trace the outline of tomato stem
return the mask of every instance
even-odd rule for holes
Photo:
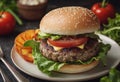
[[[0,18],[1,18],[3,13],[4,13],[3,9],[0,13]]]
[[[23,23],[21,19],[10,9],[9,8],[5,10],[9,12],[14,16],[14,17],[19,25],[23,25]]]
[[[101,6],[103,9],[107,4],[106,0],[103,0]]]

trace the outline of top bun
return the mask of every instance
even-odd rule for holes
[[[75,35],[87,33],[93,32],[99,29],[100,27],[100,23],[96,15],[90,10],[86,8],[76,6],[72,6],[70,7],[64,7],[55,9],[46,14],[42,19],[40,23],[40,28],[41,32],[49,33],[52,34],[67,35]]]

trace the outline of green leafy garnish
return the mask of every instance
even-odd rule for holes
[[[89,64],[95,60],[99,60],[104,64],[102,65],[106,65],[106,58],[108,50],[112,47],[108,44],[99,43],[99,51],[96,57],[92,57],[91,59],[85,62],[84,62],[80,60],[76,61],[77,63],[82,64]]]
[[[111,45],[110,44],[106,44],[100,43],[99,46],[100,47],[98,55],[100,55],[98,57],[102,62],[105,66],[106,64],[106,56],[108,55],[106,55],[108,51],[109,49],[110,51]]]
[[[95,38],[100,40],[99,36],[94,33],[86,33],[85,35],[86,37]]]
[[[109,72],[109,75],[107,76],[102,77],[100,80],[100,82],[120,82],[120,71],[116,70],[118,69],[112,68],[111,68]]]
[[[61,38],[62,36],[61,35],[53,34],[45,33],[41,32],[38,34],[38,38],[44,39],[51,38],[52,40],[56,40]]]
[[[44,39],[51,38],[53,40],[57,40],[61,38],[62,37],[64,37],[64,35],[51,34],[47,33],[40,32],[38,35],[38,38]],[[99,36],[94,33],[85,33],[87,34],[82,34],[77,36],[83,36],[93,38],[100,39]]]
[[[120,14],[117,13],[115,18],[114,19],[110,19],[109,17],[108,22],[108,24],[106,25],[104,25],[104,27],[102,31],[99,32],[109,37],[114,40],[120,45]]]
[[[42,55],[42,54],[39,49],[39,47],[40,43],[33,40],[29,40],[25,42],[24,45],[24,46],[28,46],[32,47],[32,54],[34,57],[34,63],[38,66],[39,70],[40,70],[44,73],[49,74],[47,75],[52,75],[50,74],[54,71],[58,71],[63,65],[68,64],[72,64],[70,63],[62,63],[53,61],[48,59],[43,56]],[[107,45],[100,43],[100,52],[99,52],[97,57],[93,57],[93,58],[85,62],[80,61],[80,60],[75,62],[75,64],[88,64],[94,61],[95,60],[99,60],[99,59],[104,62],[105,66],[106,65],[103,57],[106,57],[103,55],[106,55],[108,50],[110,49],[110,45],[106,44]]]

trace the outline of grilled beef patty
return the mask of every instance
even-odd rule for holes
[[[85,45],[84,49],[81,49],[77,47],[68,48],[64,48],[61,50],[57,51],[56,52],[52,46],[48,45],[47,40],[41,40],[40,49],[41,52],[43,56],[49,59],[54,61],[65,62],[71,62],[79,60],[84,61],[85,61],[91,58],[96,55],[97,55],[97,53],[99,49],[98,44],[99,46],[98,40],[93,39],[89,39],[89,40]]]

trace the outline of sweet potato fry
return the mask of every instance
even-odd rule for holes
[[[25,41],[24,40],[22,37],[22,33],[18,35],[15,39],[15,43],[19,43],[19,44],[23,45]]]
[[[31,40],[31,39],[35,38],[35,37],[39,31],[38,29],[36,30],[28,30],[24,32],[21,33],[16,37],[14,43],[15,41],[15,48],[18,53],[27,61],[29,62],[33,62],[34,59],[32,55],[32,48],[30,47],[24,47],[23,45],[27,40]]]
[[[27,40],[29,40],[33,39],[33,38],[35,35],[35,30],[28,30],[26,31],[25,32],[25,36]]]
[[[21,38],[25,41],[27,40],[25,36],[25,32],[24,32],[20,34]]]
[[[22,56],[25,60],[29,62],[33,62],[34,59],[31,53],[27,54],[22,55]]]
[[[32,48],[22,48],[21,50],[23,55],[26,54],[32,53]]]
[[[21,47],[16,45],[15,44],[15,48],[18,53],[21,54]]]

